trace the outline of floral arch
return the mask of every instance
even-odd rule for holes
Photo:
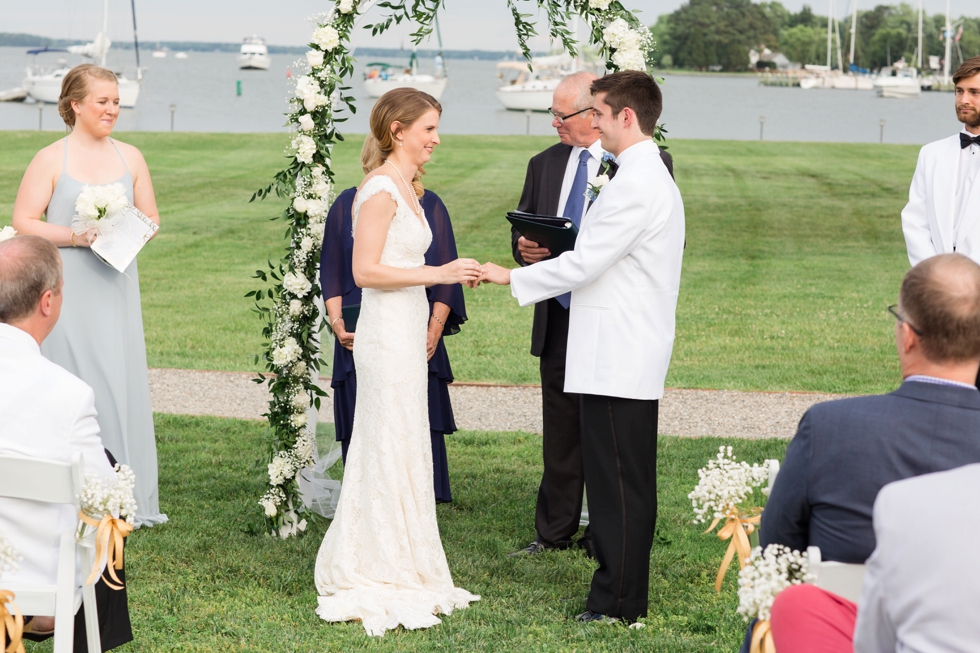
[[[444,0],[340,0],[331,11],[312,17],[314,29],[306,57],[307,72],[297,78],[287,123],[295,130],[287,167],[276,174],[273,182],[253,195],[252,200],[274,194],[292,202],[278,217],[286,222],[290,244],[282,259],[255,274],[267,287],[247,293],[264,321],[264,351],[255,357],[272,374],[259,376],[255,382],[268,384],[271,396],[268,414],[270,433],[267,455],[269,489],[259,501],[265,514],[269,534],[283,538],[297,535],[305,529],[299,482],[316,462],[316,433],[309,419],[311,410],[318,409],[324,392],[317,384],[320,356],[319,335],[327,321],[321,319],[318,267],[326,214],[335,195],[331,157],[333,146],[342,139],[334,112],[334,97],[354,112],[354,98],[342,93],[351,90],[342,83],[353,74],[354,60],[347,45],[358,17],[376,4],[389,11],[380,22],[367,26],[374,36],[405,20],[418,25],[412,37],[416,45],[431,33],[436,12],[446,4]],[[552,41],[560,41],[565,51],[576,56],[577,45],[567,26],[572,14],[578,14],[588,26],[590,43],[597,47],[609,70],[647,69],[646,57],[655,48],[644,25],[617,0],[505,0],[514,20],[518,42],[527,61],[532,57],[526,40],[538,34],[530,15],[519,11],[522,2],[545,11]]]

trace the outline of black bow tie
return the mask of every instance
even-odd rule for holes
[[[961,132],[960,135],[960,139],[961,149],[965,149],[971,145],[976,145],[980,146],[980,135],[976,136],[971,136],[965,133]]]

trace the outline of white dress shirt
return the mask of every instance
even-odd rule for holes
[[[592,156],[587,163],[588,176],[586,182],[591,182],[597,175],[604,153],[599,138],[587,148],[574,146],[569,156],[562,184],[557,215],[563,216],[568,197],[578,168],[580,153],[586,148]],[[590,202],[586,201],[583,206],[583,211],[581,218],[587,213]]]
[[[977,177],[980,172],[980,145],[974,144],[961,149],[958,169],[957,184],[955,192],[955,205],[956,209],[954,221],[954,241],[959,232],[961,222],[967,211],[967,206],[973,186],[977,181]],[[976,136],[964,128],[962,132],[972,137]]]

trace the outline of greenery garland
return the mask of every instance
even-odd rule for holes
[[[270,425],[269,447],[263,462],[267,464],[269,489],[259,501],[266,517],[269,534],[283,538],[297,535],[306,529],[298,479],[300,471],[313,465],[316,450],[315,431],[306,421],[311,405],[318,409],[325,392],[316,384],[320,363],[319,332],[326,326],[315,299],[321,297],[318,268],[326,214],[335,196],[331,155],[334,145],[343,139],[337,128],[334,103],[344,103],[352,114],[355,110],[353,97],[342,95],[351,89],[341,84],[353,74],[354,61],[348,46],[359,8],[357,0],[339,0],[332,11],[312,17],[314,29],[306,57],[307,73],[297,77],[287,122],[295,134],[286,155],[290,162],[268,186],[257,191],[251,199],[263,199],[272,193],[291,202],[276,219],[285,220],[290,244],[284,258],[253,275],[267,286],[248,293],[265,323],[263,352],[255,357],[271,374],[258,376],[255,382],[268,385],[271,396],[267,417]],[[537,34],[531,15],[520,13],[519,3],[535,5],[546,12],[551,40],[560,41],[566,51],[575,56],[578,47],[567,26],[572,12],[581,16],[590,27],[590,41],[605,59],[608,70],[645,69],[654,45],[644,25],[617,0],[506,0],[514,21],[519,44],[528,61],[532,57],[526,41]],[[388,12],[379,23],[365,26],[376,35],[405,20],[418,25],[411,37],[417,45],[431,33],[436,13],[446,0],[388,0],[378,4]]]

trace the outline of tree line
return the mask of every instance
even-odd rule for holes
[[[740,71],[749,69],[749,50],[766,47],[775,52],[782,52],[791,61],[806,64],[826,64],[827,16],[816,15],[808,4],[796,13],[789,12],[779,1],[754,3],[749,0],[690,0],[672,13],[661,15],[650,29],[658,46],[651,59],[655,66],[663,68],[676,67],[699,70],[716,69],[728,71]],[[918,10],[905,3],[897,5],[879,5],[870,10],[858,11],[854,63],[862,68],[875,69],[890,65],[903,57],[907,63],[914,64],[918,38]],[[963,17],[952,20],[954,37],[962,30],[958,43],[953,44],[951,66],[957,65],[964,58],[980,55],[980,18]],[[923,17],[923,63],[928,66],[928,55],[945,56],[945,44],[941,39],[946,17],[938,14]],[[851,17],[841,15],[839,30],[845,69],[850,45]],[[836,36],[832,56],[836,65]]]

